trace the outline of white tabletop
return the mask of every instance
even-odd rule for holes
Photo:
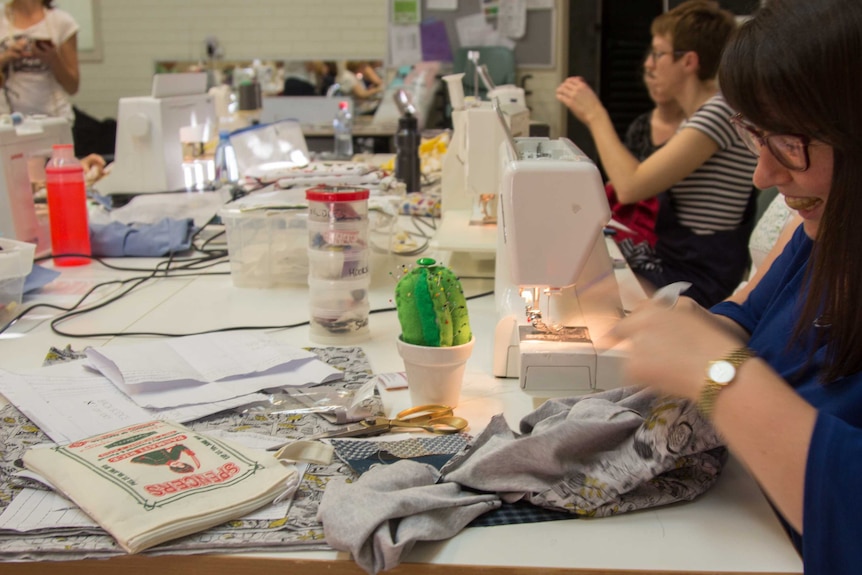
[[[581,573],[639,572],[722,573],[802,573],[802,563],[755,482],[733,458],[714,487],[694,502],[629,513],[613,517],[466,529],[448,541],[416,544],[399,573],[438,572],[441,567],[459,565],[459,571],[479,572],[563,569]],[[154,280],[111,306],[63,324],[60,328],[75,333],[151,332],[186,333],[231,326],[263,326],[286,325],[307,320],[307,289],[300,287],[262,290],[235,288],[228,275]],[[188,573],[189,566],[207,567],[209,573],[251,569],[256,573],[313,573],[325,568],[317,561],[327,561],[326,572],[361,573],[344,552],[314,551],[199,557],[130,557],[106,561],[67,562],[52,564],[3,564],[3,574],[56,573],[99,573],[118,568],[132,572]],[[457,414],[468,419],[475,433],[495,414],[502,413],[514,429],[522,416],[534,408],[534,400],[522,392],[515,379],[501,379],[491,376],[492,336],[496,318],[493,295],[468,301],[476,345],[468,364]],[[56,312],[50,311],[23,320],[0,337],[0,365],[7,369],[39,366],[49,346],[121,345],[141,341],[141,337],[93,337],[74,339],[53,334],[44,318]],[[400,329],[394,311],[370,315],[370,340],[361,343],[375,373],[404,370],[394,344]],[[124,274],[93,265],[68,269],[41,295],[26,300],[70,303],[77,293],[96,282]],[[380,256],[376,263],[371,295],[371,309],[390,308],[395,279],[389,274],[401,261]],[[313,345],[307,326],[271,332],[278,338],[301,347]],[[384,406],[391,412],[410,406],[407,390],[383,392]],[[467,296],[493,289],[491,280],[464,280]],[[144,268],[154,260],[114,260]]]

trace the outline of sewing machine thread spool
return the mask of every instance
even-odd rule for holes
[[[368,204],[369,190],[358,187],[321,185],[306,191],[309,208],[308,229],[309,279],[311,316],[310,335],[312,340],[325,344],[347,344],[368,338],[368,321],[370,310],[368,291],[370,284],[368,249]]]

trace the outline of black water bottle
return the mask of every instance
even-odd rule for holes
[[[411,114],[405,114],[399,120],[398,131],[396,135],[396,152],[395,175],[398,180],[404,182],[408,193],[420,191],[420,167],[419,150],[420,138],[417,118]]]

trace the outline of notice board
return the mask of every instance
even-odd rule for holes
[[[523,37],[517,39],[514,51],[517,67],[553,68],[555,64],[556,24],[555,20],[557,16],[556,10],[554,6],[547,8],[532,8],[527,10],[526,31]],[[459,0],[456,10],[436,10],[428,9],[426,0],[421,0],[421,17],[423,21],[436,20],[444,22],[453,55],[460,47],[456,25],[457,18],[474,15],[480,12],[480,2],[473,0]]]

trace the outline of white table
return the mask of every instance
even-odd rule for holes
[[[566,572],[599,574],[622,573],[802,573],[802,564],[759,489],[739,463],[732,459],[715,486],[694,502],[597,519],[563,521],[466,529],[450,540],[418,544],[394,573],[477,573]],[[157,280],[110,307],[66,324],[62,328],[78,333],[151,331],[183,333],[237,325],[278,325],[307,320],[307,290],[300,288],[260,290],[234,288],[228,276]],[[145,557],[133,556],[101,561],[2,564],[3,575],[141,573],[167,575],[250,573],[260,574],[363,573],[346,554],[332,551],[314,551],[231,555]],[[495,378],[491,374],[491,336],[496,319],[492,295],[468,303],[477,343],[468,365],[457,414],[470,420],[474,433],[495,414],[503,412],[512,427],[534,407],[532,399],[521,392],[516,380]],[[46,323],[25,319],[0,338],[0,366],[13,369],[39,366],[49,346],[122,345],[142,340],[138,338],[104,337],[72,340],[52,334]],[[394,311],[370,315],[371,339],[361,344],[375,372],[401,371],[403,367],[394,345],[400,329]],[[64,270],[52,291],[72,291],[93,282],[122,274],[94,265]],[[385,260],[377,266],[371,296],[372,309],[390,307],[395,280],[388,273],[398,262]],[[273,332],[277,337],[299,346],[310,346],[307,327]],[[408,391],[383,392],[384,404],[390,413],[408,406]],[[468,280],[463,283],[468,294],[492,290],[491,280]],[[145,266],[152,260],[122,260],[126,264]]]

